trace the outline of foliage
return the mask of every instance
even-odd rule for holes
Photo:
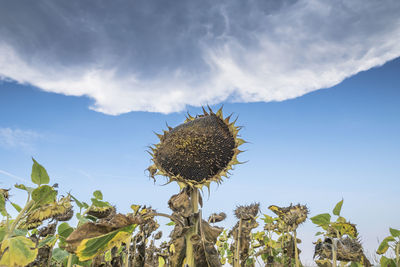
[[[355,224],[353,224],[340,215],[344,200],[343,199],[337,203],[332,211],[333,215],[337,216],[336,220],[332,220],[332,216],[328,213],[320,214],[310,218],[312,222],[324,230],[317,232],[317,236],[322,235],[323,239],[318,239],[315,243],[315,251],[314,258],[317,257],[316,262],[318,266],[325,266],[326,264],[336,266],[338,261],[340,261],[344,264],[350,264],[350,266],[357,266],[357,264],[361,264],[363,266],[371,266],[371,265],[364,253],[361,244],[358,239],[358,232]]]
[[[400,262],[400,230],[389,228],[390,235],[383,239],[383,240],[380,244],[376,252],[378,255],[382,255],[380,262],[381,266],[399,266]],[[387,253],[388,253],[389,248],[394,252],[395,258],[390,258],[383,255]]]
[[[193,202],[202,203],[201,195],[194,195],[196,189],[189,186],[184,188],[177,194],[172,196],[168,203],[172,214],[162,214],[150,207],[142,205],[132,205],[132,212],[127,214],[118,214],[115,207],[105,200],[102,192],[96,189],[88,202],[82,201],[70,194],[60,197],[57,185],[49,186],[50,179],[44,167],[33,159],[32,182],[37,186],[31,187],[18,183],[15,188],[24,192],[27,196],[27,202],[22,206],[12,202],[8,189],[0,189],[0,209],[3,219],[0,223],[0,266],[11,266],[145,266],[181,266],[186,263],[188,253],[192,253],[197,266],[221,266],[225,264],[236,266],[256,266],[263,264],[267,266],[290,266],[301,265],[298,254],[302,253],[296,246],[302,241],[296,237],[297,227],[307,219],[308,209],[302,205],[291,205],[287,207],[270,206],[268,210],[274,214],[261,213],[259,204],[238,206],[234,213],[238,221],[231,230],[215,226],[226,218],[226,213],[212,213],[207,221],[201,219],[201,209],[194,210]],[[316,234],[323,237],[316,242],[316,262],[321,266],[332,263],[334,258],[349,266],[368,266],[369,262],[363,253],[358,237],[356,225],[351,223],[341,215],[343,199],[333,209],[332,214],[324,213],[311,217],[311,221],[322,230]],[[400,231],[390,227],[390,235],[382,241],[377,251],[382,266],[395,266],[399,261],[399,245]],[[156,216],[166,217],[171,221],[167,224],[173,228],[169,239],[161,240],[162,232],[158,231],[159,226]],[[67,222],[73,217],[73,205],[76,210],[77,225],[71,225]],[[13,219],[8,211],[8,206],[17,210],[17,216]],[[188,250],[187,241],[189,235],[193,251]],[[188,235],[189,228],[196,230]],[[343,253],[350,248],[351,253]],[[397,256],[390,258],[393,253]]]

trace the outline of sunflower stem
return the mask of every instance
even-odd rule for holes
[[[186,264],[190,267],[195,267],[195,264],[193,250],[193,245],[191,241],[191,237],[196,234],[197,234],[198,230],[198,219],[195,219],[195,221],[193,225],[191,225],[191,228],[185,236],[186,242]],[[194,214],[198,213],[199,209],[198,205],[199,197],[199,192],[197,188],[193,188],[190,194],[191,206]]]
[[[130,235],[126,243],[127,252],[125,256],[125,260],[124,267],[129,267],[130,254],[130,250],[132,238],[132,235]]]
[[[337,266],[337,257],[336,253],[337,247],[337,240],[338,239],[334,238],[333,239],[332,253],[333,265],[335,267]]]
[[[72,258],[73,254],[70,253],[68,257],[67,266],[68,267],[72,267]]]
[[[242,219],[240,219],[239,222],[238,231],[237,240],[236,244],[237,244],[236,248],[235,257],[234,267],[240,267],[240,243],[242,228]]]
[[[295,254],[295,261],[296,267],[300,267],[299,258],[297,244],[297,233],[295,229],[293,232],[294,236],[294,240]]]

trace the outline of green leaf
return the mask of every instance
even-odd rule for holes
[[[356,262],[350,262],[352,263],[348,266],[351,267],[362,267],[364,266],[360,263]]]
[[[52,255],[52,259],[59,263],[62,263],[69,255],[70,254],[66,251],[60,248],[55,248],[53,251]]]
[[[39,244],[38,248],[44,247],[44,246],[48,245],[49,247],[53,247],[58,238],[56,235],[48,235],[47,237],[39,242]]]
[[[97,199],[99,200],[103,200],[103,195],[101,191],[99,190],[97,190],[93,192],[93,196]]]
[[[399,237],[400,235],[400,230],[395,229],[391,228],[389,228],[390,232],[393,237]]]
[[[333,210],[333,214],[339,216],[340,216],[340,213],[342,208],[343,202],[344,200],[342,199],[341,201],[337,203]]]
[[[77,205],[79,208],[84,208],[84,205],[76,198],[72,195],[71,196],[71,197]]]
[[[89,260],[102,253],[110,249],[115,246],[117,246],[128,239],[136,227],[135,223],[134,225],[127,226],[122,228],[100,236],[83,240],[80,244],[77,249],[76,254],[79,258],[80,261],[84,261]]]
[[[14,186],[15,188],[23,190],[28,192],[29,193],[33,193],[31,192],[35,189],[34,188],[25,186],[26,185],[20,184],[15,184]]]
[[[318,232],[314,235],[317,236],[325,233],[321,232]]]
[[[26,236],[28,232],[28,230],[26,229],[15,229],[14,231],[14,235],[17,236]]]
[[[63,237],[64,239],[68,238],[68,237],[74,230],[68,223],[64,222],[58,226],[58,227],[57,231],[59,236]]]
[[[0,262],[0,266],[23,266],[27,265],[33,261],[34,261],[37,255],[38,251],[35,247],[35,243],[29,239],[25,237],[21,236],[11,238],[4,240],[1,244],[0,253],[2,256]]]
[[[347,223],[346,219],[343,217],[339,216],[336,221],[338,223]]]
[[[32,193],[32,199],[39,205],[43,205],[55,202],[56,201],[57,191],[53,188],[50,186],[46,185],[42,185],[34,190]]]
[[[32,182],[40,186],[40,185],[44,184],[48,184],[50,180],[49,176],[48,176],[47,172],[44,167],[37,162],[34,158],[32,158],[33,162],[32,171],[31,176]]]
[[[82,216],[79,212],[78,214],[77,212],[76,217],[79,221],[79,225],[81,225],[87,222],[89,222],[89,218],[88,220],[85,216]]]
[[[313,223],[320,226],[326,226],[330,224],[331,215],[327,213],[323,213],[325,214],[320,214],[315,216],[311,218],[310,218]]]
[[[5,236],[6,232],[6,231],[5,227],[0,227],[0,244],[2,242]]]
[[[7,214],[5,206],[5,199],[3,195],[4,194],[0,194],[0,213],[4,216],[8,215]]]
[[[380,260],[380,265],[383,267],[396,267],[396,261],[395,263],[394,259],[390,259],[384,256],[382,256]]]
[[[274,219],[270,216],[266,214],[263,214],[264,216],[263,220],[266,224],[271,223],[275,222],[274,221]]]
[[[97,207],[107,207],[111,206],[110,203],[96,199],[97,198],[92,198],[91,201],[92,199],[92,204]]]
[[[19,212],[23,209],[17,204],[12,202],[10,202],[13,207],[15,208],[17,212]]]
[[[176,223],[172,221],[166,224],[168,226],[174,226],[175,224]]]
[[[394,237],[390,236],[387,237],[383,240],[379,246],[377,251],[376,253],[380,255],[385,254],[389,247],[389,244],[388,243],[392,241],[395,241]]]

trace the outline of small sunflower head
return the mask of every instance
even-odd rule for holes
[[[237,207],[234,212],[237,219],[247,220],[254,219],[257,215],[259,211],[259,203],[254,203],[250,205],[240,206]]]
[[[200,188],[205,185],[208,187],[212,181],[221,182],[223,176],[227,176],[229,170],[231,170],[233,165],[238,164],[237,156],[241,151],[237,148],[246,141],[237,137],[240,128],[235,126],[235,122],[229,122],[230,116],[223,119],[222,108],[215,114],[211,109],[207,113],[203,108],[204,114],[193,117],[189,115],[183,124],[181,124],[174,128],[168,127],[169,131],[164,131],[163,135],[157,135],[160,139],[160,143],[151,148],[151,153],[153,164],[147,169],[153,179],[155,175],[163,175],[169,177],[169,181],[177,181],[181,187],[187,186]]]
[[[307,218],[308,213],[308,209],[305,205],[301,205],[300,204],[293,206],[292,204],[288,207],[281,207],[283,208],[273,205],[268,208],[280,217],[289,228],[291,230],[296,230],[299,225],[304,222]]]

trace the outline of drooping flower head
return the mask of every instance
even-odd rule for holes
[[[227,176],[233,165],[238,164],[237,156],[241,151],[237,148],[246,141],[237,137],[240,127],[236,126],[235,122],[230,122],[230,116],[224,119],[222,113],[222,108],[215,114],[210,108],[208,113],[203,109],[204,114],[193,117],[189,115],[183,124],[181,124],[174,128],[169,127],[169,131],[164,131],[163,135],[157,135],[160,139],[160,143],[151,148],[151,152],[153,164],[148,169],[152,178],[156,175],[163,175],[169,177],[169,181],[177,181],[180,186],[188,186],[200,188],[205,185],[208,187],[212,181],[220,183],[223,176]]]
[[[259,203],[254,203],[250,205],[246,205],[238,206],[237,207],[234,211],[234,213],[237,219],[248,220],[254,219],[252,220],[254,220],[257,215],[259,211]]]
[[[299,225],[304,222],[307,218],[308,213],[308,209],[305,205],[301,205],[299,204],[295,206],[291,205],[288,207],[280,207],[273,205],[269,206],[269,209],[279,216],[289,228],[287,229],[290,231],[296,230]]]

